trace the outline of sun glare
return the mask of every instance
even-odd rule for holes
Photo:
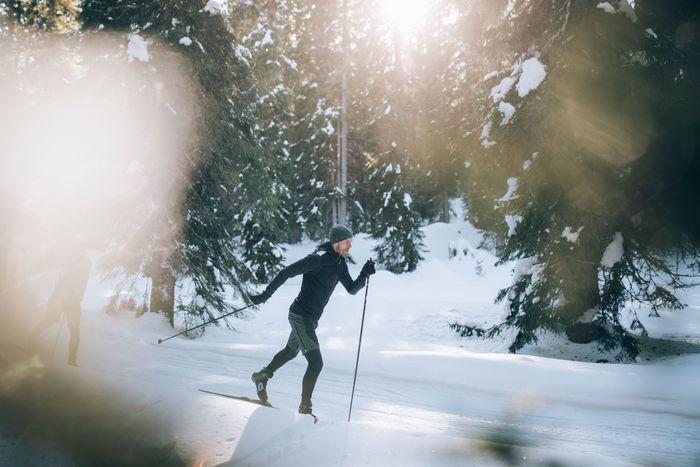
[[[382,0],[383,11],[383,15],[386,21],[394,25],[400,30],[404,32],[412,32],[420,26],[434,1],[432,0]]]

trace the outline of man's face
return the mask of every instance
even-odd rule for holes
[[[348,239],[333,244],[333,248],[336,252],[342,256],[347,257],[349,253],[349,251],[352,245],[352,238],[348,238]]]

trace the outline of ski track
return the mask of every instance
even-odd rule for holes
[[[700,445],[700,417],[693,407],[684,412],[673,408],[674,397],[621,393],[617,402],[586,401],[560,394],[524,397],[520,385],[494,388],[492,383],[475,379],[459,384],[412,375],[393,370],[362,372],[362,360],[382,358],[378,352],[362,355],[353,405],[352,423],[373,426],[380,429],[474,441],[507,439],[513,446],[579,454],[584,458],[592,452],[633,463],[664,460],[660,465],[695,466],[694,453],[684,452],[683,446]],[[157,379],[172,382],[173,391],[169,395],[156,394],[157,388],[141,387],[140,395],[144,410],[171,415],[176,426],[184,425],[177,441],[180,449],[205,453],[203,465],[214,465],[232,459],[248,418],[257,410],[272,410],[249,403],[198,392],[198,388],[241,396],[256,397],[250,375],[272,357],[274,350],[234,351],[224,345],[201,344],[183,339],[157,345],[155,335],[152,343],[139,341],[133,351],[99,355],[100,362],[88,361],[80,366],[83,371],[93,372],[103,378],[115,378],[107,368],[122,368],[120,377],[130,380],[134,387],[158,374]],[[324,366],[314,394],[314,408],[321,421],[317,428],[346,422],[352,386],[353,368],[340,368],[334,363],[352,361],[352,351],[334,351]],[[300,355],[276,373],[268,384],[269,400],[283,411],[294,411],[297,407],[306,360]],[[254,457],[254,465],[277,465],[284,463],[285,449]],[[303,445],[314,432],[294,432],[294,426],[274,435],[292,438],[290,446]],[[103,329],[95,328],[83,334],[89,339],[106,340],[120,338]],[[170,413],[174,405],[182,405],[182,400],[191,405],[176,416]],[[610,411],[619,411],[618,423],[610,424]],[[574,419],[567,416],[573,409],[578,416]],[[455,400],[455,394],[464,394],[460,400]],[[638,409],[649,402],[653,407]]]

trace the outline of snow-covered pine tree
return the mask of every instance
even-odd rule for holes
[[[186,1],[165,2],[110,2],[99,0],[90,0],[83,3],[81,18],[87,28],[127,31],[164,41],[181,52],[191,63],[201,109],[198,140],[184,159],[188,162],[178,171],[180,178],[174,181],[186,187],[183,194],[159,210],[161,216],[149,222],[158,226],[150,237],[128,246],[133,258],[127,271],[134,273],[145,273],[153,279],[151,311],[160,309],[172,319],[175,283],[192,283],[193,292],[186,302],[177,304],[177,308],[203,321],[231,309],[230,297],[225,296],[228,287],[236,295],[247,293],[246,283],[252,274],[236,250],[236,240],[243,230],[243,221],[235,216],[261,200],[274,200],[276,195],[269,190],[273,183],[267,169],[270,156],[255,139],[252,130],[253,104],[257,99],[249,65],[228,21],[224,3],[209,2],[205,5]],[[168,242],[163,243],[164,231],[175,231]],[[141,235],[142,226],[136,224],[131,231]]]
[[[677,295],[697,270],[698,236],[697,203],[698,147],[698,119],[689,106],[698,102],[697,8],[689,3],[666,4],[637,0],[634,7],[624,0],[598,4],[567,1],[504,5],[498,16],[482,24],[481,60],[473,63],[475,85],[465,88],[478,105],[468,126],[469,169],[468,204],[482,227],[498,234],[500,262],[519,261],[513,285],[500,292],[498,299],[507,302],[508,314],[503,324],[490,329],[492,334],[510,325],[518,331],[510,350],[514,352],[535,341],[541,329],[566,333],[573,342],[599,341],[601,351],[619,350],[616,359],[634,358],[639,350],[632,331],[644,332],[634,311],[682,308]]]
[[[333,222],[333,204],[337,196],[336,189],[338,174],[338,144],[340,93],[340,49],[335,41],[339,34],[339,4],[333,1],[320,9],[310,2],[299,2],[295,25],[295,39],[289,52],[301,72],[293,105],[294,120],[288,136],[290,144],[289,156],[290,164],[286,179],[292,193],[289,224],[297,227],[297,239],[301,239],[301,233],[314,240],[327,239],[328,231]]]
[[[402,182],[402,166],[389,163],[369,178],[374,178],[372,185],[377,187],[381,205],[372,223],[373,227],[371,233],[373,237],[381,240],[374,251],[378,254],[376,260],[388,270],[395,273],[411,272],[415,270],[421,260],[423,234],[420,228],[421,224],[419,215],[412,206],[412,197],[406,190]]]

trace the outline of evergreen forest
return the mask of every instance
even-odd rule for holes
[[[700,6],[691,0],[431,0],[398,2],[375,0],[0,0],[0,203],[3,215],[0,237],[8,251],[0,272],[0,282],[13,285],[18,269],[32,273],[31,257],[69,245],[101,251],[100,274],[122,282],[109,307],[164,313],[173,325],[178,315],[192,326],[231,312],[285,266],[285,246],[307,240],[323,243],[336,222],[380,240],[375,251],[378,267],[396,274],[413,272],[422,260],[422,226],[451,220],[450,200],[462,199],[469,221],[486,235],[482,247],[495,251],[501,263],[517,263],[513,283],[496,297],[509,311],[504,322],[487,330],[452,322],[455,332],[493,336],[508,328],[518,329],[510,351],[536,342],[539,331],[559,332],[574,342],[598,341],[603,350],[618,349],[621,361],[638,353],[635,336],[646,332],[639,319],[626,328],[619,319],[624,310],[682,310],[678,292],[697,283],[700,269]],[[134,283],[145,278],[150,288],[133,295]],[[192,293],[176,294],[185,285]]]

